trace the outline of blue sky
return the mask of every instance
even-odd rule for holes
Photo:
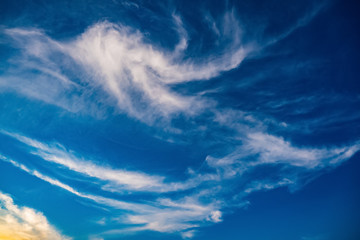
[[[10,1],[2,0],[0,7],[0,239],[90,239],[155,239],[334,240],[338,239],[353,240],[360,238],[360,176],[358,172],[360,151],[360,97],[359,68],[360,58],[359,5],[354,1],[118,1]]]

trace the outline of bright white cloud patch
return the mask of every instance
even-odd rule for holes
[[[0,239],[5,240],[64,240],[69,238],[64,236],[60,233],[52,226],[50,224],[46,218],[42,213],[30,208],[26,207],[20,207],[14,204],[13,199],[9,196],[0,192]]]
[[[222,221],[221,216],[222,218],[222,213],[219,211],[213,211],[209,217],[209,221],[210,220],[216,223],[219,222],[221,222]]]
[[[101,98],[103,90],[108,94],[103,98],[115,103],[123,112],[142,121],[149,123],[160,117],[169,117],[176,113],[193,114],[197,113],[209,104],[205,100],[196,95],[186,95],[175,92],[171,87],[175,84],[213,78],[222,72],[238,67],[251,50],[251,46],[245,46],[241,41],[241,30],[234,11],[224,14],[220,40],[228,43],[220,49],[213,49],[215,53],[222,52],[219,54],[206,56],[199,59],[183,59],[180,54],[187,49],[187,33],[179,16],[173,15],[174,27],[179,34],[180,40],[174,50],[162,49],[149,43],[140,32],[128,27],[107,22],[98,23],[90,27],[81,35],[69,41],[63,42],[52,39],[40,30],[36,29],[9,29],[5,32],[14,39],[16,43],[23,51],[17,69],[10,73],[4,78],[0,87],[13,89],[24,94],[62,107],[72,111],[79,111],[87,109],[84,105],[90,105],[87,99],[95,89]],[[81,76],[77,82],[71,80],[71,76]],[[37,84],[25,80],[31,76]]]

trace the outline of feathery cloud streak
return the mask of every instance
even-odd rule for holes
[[[69,192],[81,198],[86,199],[107,207],[111,207],[115,218],[108,221],[115,221],[122,223],[136,225],[136,227],[131,227],[120,231],[116,230],[109,231],[105,234],[113,234],[123,232],[150,230],[161,232],[177,232],[200,226],[204,221],[216,223],[221,221],[221,213],[219,210],[220,204],[216,201],[207,204],[203,203],[199,200],[202,194],[188,196],[175,200],[167,198],[159,198],[153,201],[147,201],[147,204],[126,202],[91,194],[81,192],[68,185],[63,183],[58,180],[45,175],[36,170],[31,170],[26,166],[8,158],[0,156],[0,159],[9,163],[25,172],[46,182]]]
[[[77,196],[123,212],[114,212],[115,219],[122,215],[120,222],[133,225],[141,225],[119,230],[110,230],[105,234],[113,234],[133,231],[152,230],[162,232],[181,232],[184,236],[192,235],[187,231],[200,226],[205,222],[216,223],[221,221],[222,212],[233,205],[223,194],[234,189],[224,187],[218,188],[219,184],[230,180],[233,186],[237,186],[237,205],[244,203],[247,195],[255,191],[262,191],[287,186],[296,188],[298,183],[308,173],[335,166],[352,156],[360,149],[360,145],[356,144],[349,146],[333,148],[321,148],[297,147],[282,138],[263,133],[250,133],[236,151],[226,156],[216,158],[211,156],[206,157],[207,168],[200,171],[193,171],[186,181],[166,183],[163,176],[156,176],[138,172],[132,172],[101,166],[93,162],[76,157],[59,144],[46,144],[21,135],[2,131],[2,133],[15,138],[30,147],[29,152],[40,157],[45,160],[65,167],[69,170],[103,182],[102,190],[121,193],[125,190],[137,193],[151,192],[155,193],[162,192],[162,198],[156,198],[150,195],[139,195],[143,203],[123,201],[79,191],[70,186],[43,174],[36,170],[32,170],[20,163],[2,158],[14,166],[53,185],[61,188]],[[266,174],[255,174],[264,166],[274,166],[273,170]],[[166,198],[167,193],[184,191],[188,191],[180,197],[170,195]],[[256,178],[248,177],[249,172],[261,177]]]
[[[171,89],[171,85],[190,81],[208,79],[218,76],[221,72],[236,68],[241,63],[251,50],[251,46],[242,44],[241,39],[241,29],[233,11],[224,15],[226,22],[220,40],[231,42],[219,49],[214,49],[214,52],[222,52],[221,55],[216,54],[197,59],[184,59],[181,55],[187,48],[187,34],[179,16],[173,15],[175,26],[179,33],[180,41],[173,51],[156,47],[145,41],[144,37],[140,32],[128,27],[107,22],[101,22],[89,27],[82,35],[67,41],[57,41],[52,39],[39,29],[8,29],[4,32],[15,41],[15,45],[22,50],[21,61],[17,60],[21,69],[2,77],[2,87],[13,89],[31,97],[37,98],[73,111],[81,110],[81,106],[74,103],[84,101],[83,97],[91,94],[90,92],[95,89],[105,91],[112,101],[124,112],[131,116],[148,123],[159,117],[168,117],[175,113],[195,114],[208,104],[197,96],[180,94]],[[31,84],[26,80],[35,69],[38,73],[36,77],[38,84]],[[71,76],[80,76],[78,82],[73,81]],[[29,85],[29,90],[23,85]]]
[[[5,131],[1,131],[2,133],[10,136],[32,147],[31,153],[40,157],[44,160],[57,164],[70,170],[84,175],[88,177],[95,178],[104,182],[103,189],[114,192],[121,192],[125,190],[130,191],[159,192],[167,192],[183,190],[194,187],[207,178],[206,176],[202,176],[201,179],[192,179],[186,182],[178,182],[166,183],[164,176],[149,175],[144,173],[124,170],[120,169],[114,169],[109,166],[102,166],[91,161],[75,156],[73,152],[68,151],[58,143],[50,144],[43,143],[18,134],[10,133]]]
[[[251,54],[260,54],[261,50],[289,36],[292,32],[308,23],[319,12],[320,6],[282,34],[254,48],[252,44],[243,43],[243,30],[234,11],[227,12],[220,21],[215,21],[210,14],[204,20],[216,38],[208,54],[188,52],[194,43],[180,15],[172,14],[171,22],[179,39],[171,49],[158,46],[147,34],[123,25],[106,22],[99,22],[87,28],[82,34],[63,40],[52,38],[40,29],[11,28],[4,31],[20,54],[10,60],[12,66],[0,78],[0,90],[15,91],[29,97],[53,104],[72,112],[88,111],[97,112],[100,107],[115,107],[130,117],[151,125],[159,120],[170,120],[170,125],[179,120],[179,132],[185,138],[201,135],[198,139],[206,142],[205,160],[198,170],[190,169],[179,179],[165,175],[147,173],[146,169],[131,171],[101,163],[107,157],[82,155],[69,149],[74,148],[67,143],[41,142],[14,130],[0,132],[21,142],[21,151],[32,154],[42,167],[53,170],[48,172],[36,168],[30,169],[18,156],[16,160],[3,159],[18,169],[76,196],[84,201],[93,202],[111,210],[111,217],[102,219],[104,223],[117,223],[120,228],[111,228],[103,234],[112,234],[150,230],[162,232],[180,232],[184,239],[193,237],[198,226],[220,222],[228,209],[246,204],[246,197],[253,192],[273,189],[279,187],[297,188],[311,174],[317,174],[334,167],[353,156],[360,148],[359,142],[330,146],[297,145],[286,138],[270,132],[269,121],[278,128],[282,124],[274,120],[259,120],[254,113],[247,113],[237,108],[236,103],[227,102],[223,104],[220,99],[210,97],[206,88],[201,90],[185,89],[196,81],[206,80],[220,76],[222,72],[236,68]],[[170,139],[173,133],[156,129]],[[79,179],[89,184],[83,189],[84,184],[77,185]],[[219,152],[208,146],[221,145]],[[125,197],[129,192],[138,198]],[[226,108],[226,103],[235,108]],[[144,155],[142,161],[148,161]],[[77,179],[71,179],[75,174]]]

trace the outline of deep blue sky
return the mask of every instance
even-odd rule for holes
[[[360,81],[360,30],[359,4],[355,1],[154,1],[10,1],[2,0],[0,7],[0,239],[74,239],[149,239],[338,240],[356,240],[360,238],[360,174]]]

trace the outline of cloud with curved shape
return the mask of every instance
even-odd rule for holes
[[[50,224],[45,216],[40,212],[28,207],[20,207],[15,204],[13,200],[10,196],[0,192],[0,239],[5,240],[70,240],[71,238],[65,236],[60,233],[55,227]]]

